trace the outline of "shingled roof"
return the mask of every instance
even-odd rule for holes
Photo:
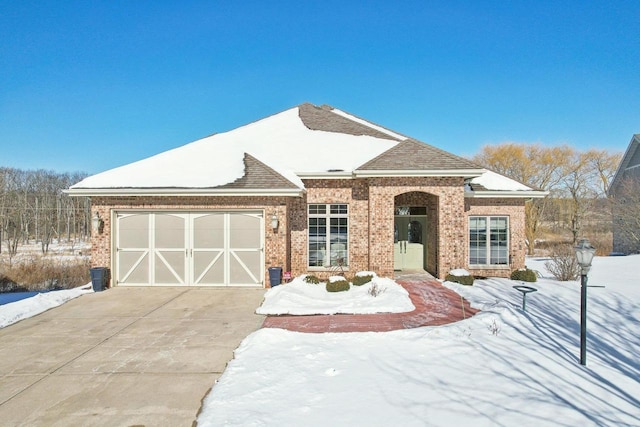
[[[158,194],[174,195],[189,194],[298,195],[305,191],[304,179],[341,178],[387,176],[461,176],[467,178],[479,177],[485,172],[483,168],[468,160],[411,138],[328,105],[317,106],[305,103],[293,108],[224,133],[215,134],[145,159],[88,177],[70,188],[69,193],[81,195]]]
[[[482,168],[476,164],[463,158],[444,151],[430,145],[411,139],[402,142],[359,167],[358,170],[366,170],[370,171],[381,170],[396,170],[400,171],[419,170],[442,170],[473,169],[482,170]]]
[[[376,125],[375,128],[369,123],[362,119],[358,122],[352,118],[348,118],[343,115],[335,114],[340,111],[328,105],[323,105],[319,107],[309,103],[304,103],[298,106],[299,116],[306,127],[312,130],[341,133],[357,136],[363,135],[397,141],[402,139],[394,136],[391,131],[386,132],[377,129],[385,129]]]
[[[295,189],[299,188],[273,169],[258,160],[245,152],[243,161],[245,168],[245,173],[242,177],[231,183],[216,187],[220,189],[272,189],[276,188],[281,189]]]

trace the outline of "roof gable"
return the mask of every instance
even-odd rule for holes
[[[362,165],[357,169],[370,171],[381,170],[396,170],[400,171],[423,170],[436,170],[476,169],[480,172],[483,168],[472,162],[427,144],[411,139],[407,139],[383,153]]]
[[[264,190],[277,188],[280,189],[297,189],[297,186],[282,175],[276,171],[245,152],[243,161],[245,168],[245,172],[242,177],[231,183],[216,187],[222,189],[260,189]]]

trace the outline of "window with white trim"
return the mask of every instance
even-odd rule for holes
[[[308,267],[314,267],[335,266],[341,263],[346,267],[348,264],[348,208],[347,204],[309,204],[308,209]]]
[[[469,218],[469,265],[509,265],[509,249],[509,230],[508,217],[504,216],[473,216]]]

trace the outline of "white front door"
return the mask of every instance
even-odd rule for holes
[[[178,286],[185,285],[208,286],[258,286],[263,284],[263,241],[264,229],[262,212],[192,212],[188,213],[168,212],[117,212],[115,234],[116,238],[115,277],[117,285],[163,285]]]
[[[424,269],[426,262],[426,216],[419,216],[415,215],[409,216],[398,216],[395,217],[394,228],[394,270],[398,271],[405,270],[419,270]]]

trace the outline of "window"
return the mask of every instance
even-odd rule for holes
[[[508,240],[509,230],[507,217],[470,217],[469,230],[469,253],[471,265],[508,265],[509,261],[508,252]]]
[[[308,209],[308,251],[309,255],[308,266],[312,267],[335,266],[341,261],[344,266],[348,265],[348,210],[346,204],[309,204]]]

